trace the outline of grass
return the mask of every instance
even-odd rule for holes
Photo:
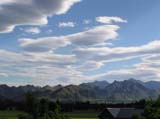
[[[84,112],[80,111],[79,112],[75,111],[77,112],[72,112],[66,113],[70,118],[71,119],[98,119],[97,114],[96,112],[90,111],[84,111],[86,112],[82,111]],[[22,114],[26,114],[24,112],[14,111],[0,111],[0,119],[18,119],[17,116],[17,115]]]
[[[25,113],[17,111],[0,111],[0,119],[19,119],[16,117],[20,114],[25,114]]]
[[[98,119],[97,114],[97,112],[89,111],[85,111],[87,112],[71,112],[66,114],[72,119]]]

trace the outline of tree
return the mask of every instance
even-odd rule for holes
[[[47,99],[42,99],[38,100],[34,95],[32,92],[28,92],[27,94],[26,92],[26,110],[30,115],[31,116],[21,115],[20,114],[19,119],[68,119],[68,116],[62,113],[61,110],[61,106],[59,101],[57,99],[57,102],[56,102],[54,110],[51,110],[49,107],[49,100]]]
[[[40,117],[44,117],[44,119],[48,119],[49,109],[49,101],[46,99],[42,99],[40,100],[39,109]]]
[[[139,119],[139,116],[138,115],[134,115],[133,114],[132,119]]]
[[[27,92],[26,95],[26,111],[35,119],[39,118],[38,117],[38,101],[32,92]]]

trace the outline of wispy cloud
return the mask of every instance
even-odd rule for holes
[[[114,79],[122,80],[130,78],[136,78],[144,81],[153,79],[157,81],[160,77],[160,72],[159,70],[160,66],[159,57],[160,45],[160,41],[156,40],[145,45],[132,47],[127,47],[105,48],[87,48],[89,49],[84,48],[84,53],[82,50],[77,52],[73,52],[72,55],[68,55],[56,54],[53,52],[28,53],[17,53],[4,50],[0,50],[0,56],[1,64],[0,62],[1,69],[0,67],[1,76],[5,76],[28,77],[32,78],[38,82],[40,79],[43,83],[43,79],[44,80],[51,84],[52,83],[56,84],[60,83],[65,84],[69,84],[71,83],[76,84],[87,81],[92,80],[101,80],[108,79],[111,81],[116,80]],[[108,65],[105,63],[112,62],[116,62],[129,60],[135,58],[140,58],[142,61],[139,63],[135,64],[130,68],[124,69],[122,68],[118,70],[111,70],[104,73],[97,74],[93,75],[86,75],[86,72],[91,72],[99,69],[103,66]],[[62,82],[64,81],[59,79],[64,78],[68,83]],[[80,60],[81,64],[78,63]],[[76,57],[79,56],[80,58]]]
[[[4,73],[0,73],[0,77],[8,77],[8,74]]]
[[[88,19],[84,19],[83,22],[83,24],[90,24],[91,22],[92,21]]]
[[[58,27],[61,27],[59,28],[64,27],[75,27],[76,25],[76,23],[74,22],[59,22],[58,25]]]
[[[25,38],[19,39],[20,45],[25,51],[34,52],[44,52],[52,50],[69,45],[84,46],[90,46],[105,42],[106,41],[110,40],[114,40],[118,35],[117,31],[119,28],[119,26],[113,25],[100,25],[102,26],[97,26],[93,28],[86,31],[81,32],[73,34],[68,34],[70,35],[55,37],[57,36],[51,37],[47,37],[36,39],[31,39]]]
[[[112,16],[114,17],[104,16],[98,16],[100,17],[96,17],[96,21],[100,23],[109,24],[113,24],[114,22],[117,23],[127,23],[127,20],[121,19],[123,18]]]
[[[42,31],[37,27],[32,27],[24,29],[25,32],[31,34],[38,34]]]
[[[160,42],[158,39],[157,41],[153,41],[145,45],[140,46],[126,47],[115,47],[111,48],[107,47],[94,48],[96,47],[90,48],[78,48],[74,51],[77,57],[82,58],[82,57],[88,59],[88,60],[92,60],[102,62],[110,62],[126,60],[131,59],[137,57],[143,57],[149,54],[151,54],[149,55],[156,53],[154,54],[160,53]]]
[[[4,0],[0,2],[0,33],[13,31],[16,26],[27,25],[26,29],[22,26],[23,30],[28,34],[23,38],[18,38],[19,47],[17,47],[17,52],[13,51],[9,51],[4,49],[0,49],[0,78],[18,77],[26,80],[26,77],[32,79],[33,83],[39,83],[39,85],[43,85],[50,84],[54,85],[59,83],[64,84],[69,84],[71,83],[76,84],[87,81],[92,80],[104,80],[108,79],[113,81],[114,79],[122,80],[130,78],[136,78],[142,80],[149,80],[153,79],[156,80],[160,78],[160,64],[159,60],[160,56],[160,40],[156,40],[143,45],[135,46],[128,46],[114,45],[113,41],[117,40],[119,35],[118,30],[122,27],[118,23],[127,23],[128,21],[120,17],[114,16],[99,16],[95,18],[96,21],[95,26],[91,26],[91,19],[79,20],[84,22],[82,26],[90,26],[86,29],[80,28],[75,29],[79,32],[73,33],[67,32],[68,34],[64,33],[65,35],[54,35],[50,34],[53,28],[56,34],[56,29],[50,24],[48,24],[48,18],[51,18],[55,15],[59,15],[64,14],[76,3],[80,2],[81,0],[26,0]],[[126,62],[135,58],[139,58],[139,62],[134,64],[129,67],[125,68],[120,67],[119,70],[114,69],[105,71],[107,64],[112,63],[114,67],[114,62]],[[57,23],[58,27],[63,28],[79,26],[76,22],[69,21],[67,22],[61,19],[62,22]],[[41,30],[46,30],[46,34],[42,34]],[[37,37],[30,34],[40,34]],[[46,25],[46,27],[39,27],[39,25]]]

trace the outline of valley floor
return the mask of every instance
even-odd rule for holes
[[[20,114],[26,114],[24,112],[16,111],[0,111],[0,119],[18,119],[17,115],[18,116]]]
[[[97,112],[89,111],[82,111],[84,112],[80,111],[78,112],[71,112],[66,114],[72,119],[98,119],[97,115],[99,114]]]
[[[83,110],[83,112],[79,111],[75,112],[72,112],[66,113],[69,117],[71,119],[98,119],[97,115],[98,113],[92,111],[88,111],[84,112]],[[17,116],[17,115],[22,114],[24,114],[24,112],[14,111],[0,111],[0,119],[18,119]]]

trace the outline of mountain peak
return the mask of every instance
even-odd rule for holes
[[[65,86],[60,85],[54,86],[37,87],[33,86],[24,86],[14,87],[10,87],[6,85],[0,85],[0,97],[4,97],[3,98],[16,100],[17,98],[19,99],[23,99],[24,95],[27,91],[32,91],[38,97],[46,97],[51,99],[52,100],[56,100],[57,98],[64,101],[78,100],[83,101],[89,100],[92,101],[96,100],[101,100],[121,102],[133,101],[146,98],[150,98],[150,97],[154,98],[159,95],[158,91],[155,90],[159,89],[160,91],[160,82],[153,81],[147,82],[142,82],[138,80],[132,79],[128,79],[130,80],[118,81],[114,81],[113,83],[109,83],[106,81],[96,81],[87,83],[83,83],[79,85],[73,85],[73,84]]]
[[[111,83],[108,83],[108,82],[104,80],[105,81],[96,81],[87,83],[83,83],[79,85],[82,87],[84,87],[82,88],[88,87],[92,88],[97,87],[102,89],[109,85]]]

